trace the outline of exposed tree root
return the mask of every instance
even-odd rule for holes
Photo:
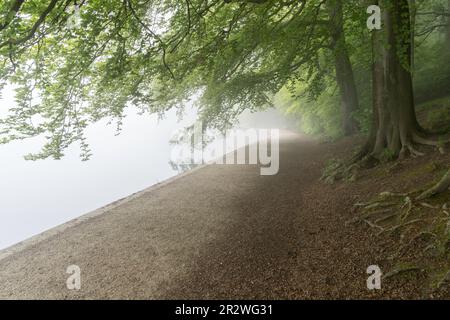
[[[382,192],[381,194],[380,192],[380,197],[386,198],[389,197],[405,197],[409,195],[409,193],[398,193],[386,192]]]
[[[447,203],[440,205],[425,200],[435,195],[447,191],[450,185],[450,169],[443,178],[435,185],[426,191],[420,190],[402,193],[382,192],[375,199],[363,203],[359,202],[355,204],[361,212],[354,221],[359,221],[376,230],[377,237],[385,235],[394,235],[390,239],[394,241],[392,247],[393,251],[388,259],[395,262],[404,261],[408,264],[399,264],[391,271],[385,274],[383,278],[388,279],[403,274],[413,272],[428,272],[431,277],[435,277],[435,281],[430,286],[431,292],[435,292],[450,283],[450,273],[447,268],[442,269],[446,264],[450,250],[450,216]],[[430,258],[439,264],[429,264]]]
[[[421,202],[420,205],[427,208],[436,209],[440,209],[440,206],[434,206],[424,202]]]
[[[381,207],[386,207],[391,206],[397,204],[396,202],[390,202],[374,201],[376,202],[362,203],[356,203],[355,206],[365,207],[363,208],[366,210],[373,209]]]
[[[399,224],[394,226],[387,229],[383,229],[378,235],[379,235],[385,232],[393,232],[398,230],[402,228],[410,225],[415,223],[423,221],[423,219],[413,219],[415,220],[407,221],[409,222]]]
[[[345,180],[352,181],[356,180],[358,173],[360,169],[366,169],[374,167],[380,161],[370,155],[362,156],[359,154],[346,161],[336,161],[326,168],[321,178],[322,181],[329,183],[333,183],[336,181]]]
[[[448,132],[440,134],[438,133],[435,134],[427,132],[420,132],[422,128],[419,128],[420,130],[416,130],[417,132],[413,133],[412,136],[412,141],[417,144],[421,145],[425,145],[429,146],[436,147],[441,154],[445,154],[445,145],[449,143],[450,143],[450,136]]]
[[[399,214],[397,213],[396,213],[386,216],[379,218],[374,222],[376,223],[371,223],[368,219],[374,217],[372,216],[382,215],[394,211],[394,207],[390,209],[379,210],[377,211],[371,212],[367,212],[361,216],[356,217],[350,220],[345,223],[346,225],[362,221],[366,223],[370,226],[372,227],[379,228],[376,225],[378,222],[383,221],[388,218],[393,216],[397,216]]]
[[[409,138],[399,141],[397,137],[386,133],[383,139],[372,134],[369,139],[359,152],[346,161],[336,161],[331,165],[326,168],[320,180],[330,183],[341,180],[356,180],[358,171],[364,168],[371,168],[383,161],[399,159],[402,160],[408,156],[415,157],[425,156],[424,152],[417,150],[416,145],[432,146],[438,148],[439,152],[445,153],[444,147],[446,143],[450,143],[450,135],[433,135],[424,131],[421,127],[413,128]]]
[[[406,266],[404,267],[400,267],[393,270],[387,273],[383,276],[383,279],[387,279],[404,273],[411,272],[415,272],[419,271],[421,272],[423,271],[420,267],[416,266]]]
[[[424,145],[432,146],[443,149],[443,147],[445,144],[450,142],[450,138],[447,133],[447,135],[438,135],[435,139],[427,137],[422,137],[421,134],[415,133],[413,135],[413,141],[416,143]],[[432,136],[429,133],[428,136]]]
[[[446,191],[450,188],[450,169],[439,182],[435,185],[429,189],[425,191],[416,198],[416,200],[423,200],[430,197]]]
[[[398,213],[393,213],[395,214],[388,215],[384,217],[378,218],[380,219],[375,220],[375,223],[378,224],[382,222],[384,222],[397,216],[398,216]]]
[[[418,239],[429,236],[428,237],[431,239],[426,242],[429,243],[430,241],[434,241],[438,239],[437,235],[431,232],[425,231],[421,231],[411,238],[405,245],[401,245],[398,249],[393,255],[388,258],[392,260],[393,260],[399,257],[405,252],[409,250],[415,243]],[[426,251],[428,247],[434,246],[434,244],[428,244],[428,246],[422,251]]]
[[[445,285],[449,283],[450,283],[450,271],[448,271],[438,280],[434,289],[436,291],[440,289]]]
[[[402,214],[401,218],[402,220],[406,220],[409,216],[413,207],[413,205],[410,197],[406,196],[408,197],[405,197],[404,203],[401,207],[401,209],[402,209],[406,208],[405,212]]]
[[[399,159],[405,159],[408,151],[412,157],[415,157],[424,156],[425,154],[415,149],[412,144],[407,144],[403,146],[399,154]]]
[[[360,220],[368,224],[370,227],[380,229],[382,231],[386,230],[382,227],[378,225],[373,223],[370,221],[366,219],[362,219]]]
[[[364,218],[367,218],[380,215],[384,215],[383,214],[392,212],[394,209],[395,208],[390,208],[388,209],[378,210],[373,212],[369,212],[364,215]]]

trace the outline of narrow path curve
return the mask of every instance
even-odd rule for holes
[[[343,145],[322,145],[307,137],[291,134],[280,142],[280,172],[274,176],[259,176],[259,167],[251,165],[213,165],[204,167],[150,192],[145,193],[46,239],[42,240],[0,260],[0,298],[98,299],[209,298],[289,299],[312,298],[356,298],[377,296],[366,288],[366,267],[373,263],[374,255],[370,247],[370,234],[344,226],[350,216],[351,198],[340,194],[337,186],[325,186],[318,182],[324,163],[332,153],[344,152]],[[74,264],[81,267],[82,288],[79,292],[66,289],[66,267]]]

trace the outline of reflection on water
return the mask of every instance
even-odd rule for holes
[[[169,163],[170,167],[171,165],[172,170],[179,172],[177,173],[182,173],[193,169],[199,166],[198,164],[182,163],[178,163],[174,161],[170,160]]]

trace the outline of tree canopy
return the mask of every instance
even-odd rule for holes
[[[67,146],[80,141],[84,159],[89,157],[89,149],[84,136],[84,130],[89,124],[105,118],[117,123],[119,129],[126,107],[136,107],[142,112],[162,114],[170,108],[182,108],[184,102],[197,96],[200,115],[208,125],[220,128],[228,127],[244,109],[257,110],[272,105],[274,95],[284,87],[291,96],[299,96],[298,88],[312,100],[316,100],[326,92],[339,91],[334,100],[343,100],[332,106],[343,105],[334,113],[350,121],[358,120],[360,128],[368,130],[370,114],[367,81],[358,81],[361,74],[371,69],[371,45],[370,34],[366,27],[366,3],[354,0],[343,2],[339,0],[225,0],[163,0],[113,0],[109,1],[91,0],[5,0],[0,5],[0,85],[15,84],[17,108],[10,108],[8,116],[0,120],[0,143],[37,136],[44,136],[48,140],[40,153],[28,157],[34,159],[49,157],[60,158]],[[443,3],[437,0],[425,8],[433,11]]]

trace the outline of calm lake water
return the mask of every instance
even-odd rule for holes
[[[87,136],[93,155],[90,161],[82,162],[79,157],[79,151],[77,147],[70,148],[62,160],[24,161],[23,156],[28,153],[39,150],[42,142],[35,139],[12,143],[7,145],[0,145],[0,249],[4,248],[63,223],[178,174],[169,164],[173,147],[169,142],[177,130],[195,122],[195,112],[189,107],[180,122],[174,110],[169,112],[162,121],[155,116],[146,115],[142,116],[129,112],[124,122],[121,134],[116,136],[115,126],[107,126],[105,122],[100,122],[90,127]],[[243,115],[241,123],[247,127],[285,127],[283,117],[274,111]],[[10,91],[5,93],[0,101],[0,116],[11,103],[13,98]]]

